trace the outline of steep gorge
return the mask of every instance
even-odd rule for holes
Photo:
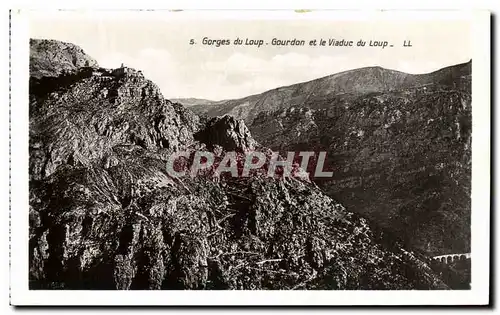
[[[200,176],[170,177],[166,170],[166,162],[171,153],[181,151],[211,150],[217,157],[235,148],[240,159],[249,148],[269,154],[270,150],[258,144],[242,122],[229,116],[200,123],[199,118],[181,105],[164,99],[156,85],[134,69],[105,69],[93,64],[74,62],[75,68],[67,69],[65,55],[57,51],[39,54],[33,49],[30,82],[30,201],[29,206],[30,288],[35,289],[448,289],[447,285],[430,268],[428,258],[404,249],[399,243],[386,239],[378,232],[371,229],[366,220],[348,211],[340,204],[324,194],[315,184],[305,180],[269,178],[259,172],[248,178],[215,177],[210,169]],[[42,40],[31,40],[31,46],[65,51],[74,45],[60,42],[50,46]],[[61,65],[53,58],[45,63],[46,56],[62,56]],[[72,58],[81,59],[80,50]]]

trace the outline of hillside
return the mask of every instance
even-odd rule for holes
[[[240,161],[247,150],[258,150],[266,154],[271,152],[255,141],[243,122],[228,116],[200,123],[198,117],[181,105],[164,99],[157,86],[135,69],[106,69],[83,62],[83,66],[58,75],[52,74],[59,66],[43,59],[66,53],[48,50],[37,56],[36,45],[31,53],[39,74],[47,72],[50,76],[30,77],[30,181],[29,276],[31,289],[448,289],[447,285],[431,269],[427,258],[404,249],[399,243],[388,240],[368,225],[366,220],[350,212],[343,206],[326,195],[313,183],[306,180],[269,178],[258,172],[247,178],[215,176],[212,168],[196,176],[173,177],[165,170],[170,154],[183,151],[211,150],[218,158],[229,150],[236,150]],[[91,58],[74,49],[73,66]],[[47,46],[47,50],[60,49],[64,44]],[[50,65],[47,71],[39,65]]]
[[[470,252],[470,185],[471,163],[471,62],[445,68],[428,74],[414,75],[373,67],[352,70],[304,83],[276,89],[257,95],[208,106],[192,106],[193,111],[210,115],[229,114],[246,121],[255,139],[264,145],[283,153],[287,151],[327,151],[327,163],[334,172],[332,179],[317,179],[316,183],[331,197],[339,201],[349,209],[363,215],[375,225],[388,229],[410,248],[432,255],[466,252]]]
[[[85,66],[96,66],[97,62],[93,58],[89,56],[79,47],[73,44],[54,40],[34,39],[30,39],[30,77],[34,78],[49,77],[57,77],[65,72],[70,72]]]

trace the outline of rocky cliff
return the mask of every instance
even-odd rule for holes
[[[426,258],[406,250],[398,243],[371,229],[366,220],[348,211],[340,204],[324,194],[314,183],[292,179],[274,179],[257,172],[250,177],[217,177],[210,168],[198,176],[171,177],[166,170],[168,156],[179,151],[211,150],[218,158],[229,150],[236,150],[240,161],[247,150],[270,151],[253,140],[243,121],[227,117],[200,123],[198,117],[181,105],[165,100],[155,84],[133,69],[106,69],[78,60],[92,60],[78,49],[60,52],[67,44],[50,45],[40,51],[40,44],[32,41],[32,73],[51,74],[30,77],[30,209],[29,213],[30,285],[31,289],[444,289],[448,288],[430,268]],[[60,67],[51,61],[52,56],[67,55],[74,67],[63,73],[52,70]]]
[[[178,98],[176,99],[170,99],[171,101],[176,103],[180,103],[186,107],[188,107],[198,105],[206,105],[211,104],[217,102],[215,101],[208,100],[204,99],[190,98]]]

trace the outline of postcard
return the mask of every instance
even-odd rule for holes
[[[11,304],[16,305],[485,305],[489,303],[490,135],[490,13],[485,11],[362,11],[281,10],[271,11],[123,10],[11,10],[11,168]]]

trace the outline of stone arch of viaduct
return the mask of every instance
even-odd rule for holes
[[[451,254],[436,256],[433,257],[433,260],[439,261],[445,263],[449,263],[454,262],[460,260],[466,260],[472,257],[470,253],[460,253],[458,254]]]

